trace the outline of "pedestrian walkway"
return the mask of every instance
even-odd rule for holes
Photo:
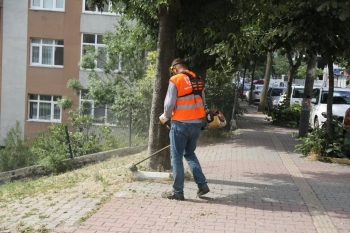
[[[200,199],[196,196],[197,187],[193,181],[185,181],[185,201],[166,200],[161,198],[162,191],[171,191],[171,183],[167,182],[139,181],[128,183],[94,214],[78,227],[66,227],[56,228],[54,232],[94,233],[101,232],[160,232],[164,233],[195,232],[201,233],[240,232],[293,232],[298,233],[305,232],[329,232],[350,233],[350,166],[346,165],[324,163],[315,161],[308,161],[299,153],[294,152],[294,146],[299,142],[291,136],[298,130],[277,127],[265,120],[265,115],[256,112],[256,107],[248,106],[249,113],[245,114],[237,123],[238,129],[234,132],[234,136],[219,143],[199,146],[196,151],[207,179],[211,192]]]

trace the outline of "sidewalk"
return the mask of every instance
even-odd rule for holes
[[[102,232],[167,232],[171,233],[188,232],[208,233],[233,232],[333,232],[350,233],[350,166],[312,161],[308,161],[299,153],[294,153],[294,147],[297,142],[291,135],[298,130],[277,127],[264,120],[266,116],[255,112],[256,106],[248,107],[249,113],[244,115],[237,123],[239,129],[235,131],[234,137],[220,143],[198,147],[196,151],[207,179],[211,192],[201,199],[196,197],[197,187],[193,181],[185,182],[185,201],[166,200],[160,197],[162,191],[171,191],[171,184],[167,183],[147,181],[130,182],[107,203],[81,225],[75,228],[56,228],[55,232],[93,233]]]

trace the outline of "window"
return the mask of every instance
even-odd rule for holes
[[[107,56],[105,49],[105,45],[103,42],[103,37],[102,35],[94,34],[83,34],[82,37],[82,55],[86,55],[88,51],[88,47],[92,47],[93,49],[93,51],[99,51],[100,55],[99,56],[95,61],[96,68],[100,69],[103,68],[105,60],[106,62]]]
[[[30,94],[29,97],[29,120],[38,121],[56,122],[60,122],[61,120],[61,109],[57,104],[57,100],[62,97],[59,96],[43,95]]]
[[[99,55],[94,61],[95,67],[98,71],[99,70],[103,69],[107,62],[113,62],[113,66],[112,69],[116,71],[121,70],[122,60],[120,55],[114,55],[108,54],[106,50],[106,46],[103,41],[103,35],[95,34],[89,34],[83,33],[82,36],[82,57],[85,55],[98,51]]]
[[[350,92],[344,91],[334,90],[333,97],[333,104],[349,104],[350,102]],[[323,91],[321,95],[321,104],[327,104],[328,96],[328,91]]]
[[[31,7],[34,9],[50,10],[57,11],[62,11],[64,10],[65,0],[31,0]]]
[[[104,4],[104,5],[103,9],[98,9],[97,7],[93,7],[92,4],[88,3],[88,0],[84,0],[83,3],[83,12],[91,13],[108,14],[116,14],[111,11],[112,6],[112,2],[110,1],[109,0],[109,4]]]
[[[271,97],[272,96],[281,96],[282,95],[284,90],[282,89],[272,89]]]
[[[83,108],[83,114],[92,116],[93,118],[94,123],[99,124],[114,124],[116,121],[115,115],[111,112],[108,105],[95,105],[93,100],[88,99],[87,95],[88,91],[89,90],[82,90],[80,99],[81,97],[80,103]]]
[[[63,67],[64,47],[64,41],[62,40],[43,39],[37,38],[32,38],[31,41],[31,62],[30,60],[31,65],[57,66],[62,67]]]
[[[292,96],[292,98],[303,98],[304,93],[304,89],[302,88],[294,88]]]

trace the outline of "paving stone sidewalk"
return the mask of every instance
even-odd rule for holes
[[[219,143],[202,146],[198,146],[196,152],[208,181],[211,192],[201,199],[196,197],[197,188],[193,181],[185,182],[185,201],[166,200],[161,198],[161,192],[171,190],[171,184],[149,181],[140,181],[129,183],[98,211],[79,227],[67,227],[63,226],[54,230],[56,232],[91,233],[104,232],[167,232],[171,233],[188,232],[208,233],[245,232],[329,232],[350,233],[350,166],[346,165],[332,164],[306,160],[300,153],[294,152],[294,147],[298,142],[292,136],[297,130],[277,127],[264,120],[266,116],[256,112],[256,107],[247,106],[248,112],[237,124],[239,128],[232,138]]]

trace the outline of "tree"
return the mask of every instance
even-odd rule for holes
[[[319,55],[327,59],[328,68],[331,69],[335,57],[340,56],[345,57],[349,52],[349,48],[350,30],[349,26],[350,20],[350,0],[335,1],[321,0],[312,1],[300,0],[295,0],[283,2],[273,2],[275,11],[269,17],[265,17],[262,24],[267,30],[263,39],[271,42],[277,48],[282,48],[289,52],[296,48],[300,48],[305,49],[305,53],[311,58],[311,63],[313,63],[314,56]],[[327,122],[332,122],[332,108],[334,84],[333,70],[330,70],[329,85],[329,95],[327,109]],[[328,142],[333,138],[333,124],[327,124],[327,130]],[[307,101],[311,94],[305,88],[303,102]],[[314,78],[308,70],[307,79],[312,78],[308,82],[312,83]],[[302,115],[308,113],[303,110]],[[300,135],[302,135],[302,129],[300,128]]]
[[[236,15],[236,11],[229,11],[236,8],[236,3],[224,0],[216,1],[215,4],[209,0],[186,1],[174,0],[148,0],[146,5],[143,1],[119,0],[113,0],[114,9],[131,19],[137,19],[137,22],[145,25],[147,33],[154,37],[158,32],[157,47],[157,54],[156,71],[151,111],[148,150],[148,155],[167,145],[169,142],[167,129],[163,126],[159,124],[159,116],[163,111],[163,103],[166,93],[169,76],[169,65],[174,58],[175,52],[175,39],[177,38],[179,25],[184,32],[180,38],[183,38],[182,48],[188,52],[199,51],[200,59],[196,56],[192,57],[192,62],[195,57],[200,71],[204,71],[208,68],[208,54],[204,54],[204,50],[210,45],[211,41],[225,37],[225,33],[232,32],[234,21],[239,19]],[[167,150],[151,158],[148,165],[152,169],[158,169],[159,165],[165,169],[170,169],[169,151]],[[218,33],[209,34],[207,37],[203,36],[207,27],[218,30],[225,28],[225,30]],[[90,0],[91,3],[101,8],[108,0]],[[209,14],[216,17],[202,17],[205,15],[197,9],[205,10]],[[240,11],[238,15],[244,15],[244,11]],[[191,25],[187,28],[192,30],[186,30],[185,25]],[[205,72],[201,73],[205,78]],[[230,27],[224,28],[225,24]],[[183,56],[189,53],[182,53]],[[188,49],[192,46],[192,50]]]
[[[108,106],[108,112],[106,122],[124,126],[129,124],[129,136],[131,136],[131,128],[133,128],[136,134],[143,134],[149,127],[149,111],[151,104],[151,94],[153,87],[150,83],[154,76],[148,72],[155,70],[151,68],[155,61],[155,57],[146,52],[155,47],[152,41],[146,40],[147,36],[144,29],[140,26],[136,24],[129,24],[123,19],[121,19],[113,32],[106,32],[103,36],[103,40],[106,46],[96,52],[94,47],[84,47],[85,53],[80,64],[82,68],[90,70],[88,77],[87,87],[83,87],[79,80],[75,79],[69,80],[68,87],[73,88],[78,95],[84,89],[88,89],[88,93],[84,93],[84,99],[94,100],[94,106]],[[96,72],[96,63],[103,67],[103,72]],[[90,104],[83,103],[83,107],[82,111],[89,110]],[[129,147],[131,143],[131,138],[129,138]]]
[[[146,5],[144,2],[127,0],[128,1],[116,0],[112,0],[113,9],[118,12],[133,20],[137,20],[137,22],[145,26],[145,31],[150,33],[150,35],[155,35],[158,31],[157,47],[156,70],[153,93],[150,121],[148,149],[148,154],[151,154],[163,147],[167,146],[169,143],[167,128],[160,124],[158,117],[163,113],[163,102],[166,94],[169,75],[169,66],[174,58],[175,50],[175,42],[177,30],[178,14],[181,8],[181,0],[167,1],[149,0]],[[163,169],[170,169],[170,161],[169,150],[165,150],[151,158],[148,165],[152,169],[158,169],[160,166]],[[90,3],[100,8],[109,3],[109,0],[91,0]]]
[[[292,87],[292,83],[294,78],[295,73],[298,69],[300,67],[303,56],[303,51],[302,49],[299,53],[299,51],[293,54],[296,54],[295,61],[294,63],[292,56],[292,54],[291,53],[287,53],[288,63],[289,61],[288,78],[288,82],[286,94],[286,103],[288,107],[290,104],[290,100]]]
[[[289,64],[288,59],[286,54],[281,54],[280,52],[274,57],[273,62],[273,67],[274,73],[276,76],[280,76],[288,74]]]
[[[295,76],[295,77],[300,79],[304,79],[306,78],[307,68],[307,63],[303,62],[302,62],[300,66],[297,70]],[[318,76],[323,75],[323,70],[319,68],[316,67],[315,72],[315,76]]]
[[[258,110],[262,112],[263,111],[265,110],[267,93],[269,85],[270,80],[270,76],[272,65],[273,58],[272,53],[273,52],[268,52],[267,55],[266,70],[264,80],[264,87],[261,93],[261,96],[259,104]]]
[[[306,77],[304,91],[304,95],[302,104],[301,117],[300,121],[298,137],[305,137],[307,134],[309,128],[310,108],[307,101],[311,101],[313,86],[314,80],[316,76],[315,73],[317,60],[317,56],[318,55],[312,54],[308,60],[306,73]]]
[[[317,54],[326,58],[330,75],[329,78],[329,96],[327,104],[327,122],[333,122],[332,121],[332,109],[334,85],[333,64],[335,57],[340,56],[345,57],[349,51],[350,30],[349,26],[350,20],[350,0],[334,1],[321,0],[309,2],[311,1],[296,0],[294,1],[288,2],[289,11],[285,14],[282,15],[280,25],[284,25],[280,33],[285,40],[290,40],[295,42],[291,44],[302,44],[306,49],[306,53],[312,58]],[[327,123],[327,141],[330,142],[332,140],[334,131],[333,128],[333,124]],[[307,101],[307,95],[311,96],[311,93],[304,91],[304,101]],[[300,137],[302,134],[302,130],[300,127]]]

